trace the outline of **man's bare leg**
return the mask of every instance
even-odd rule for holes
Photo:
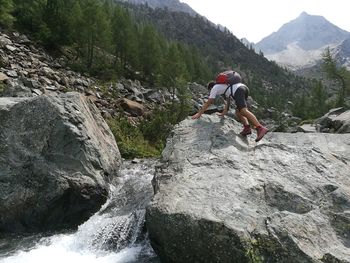
[[[261,125],[259,121],[257,119],[255,115],[248,110],[248,108],[244,107],[246,108],[243,108],[238,111],[238,115],[237,115],[240,119],[244,125],[249,124],[248,121],[253,125],[256,127],[260,127]],[[244,119],[246,120],[245,122],[243,121]],[[236,112],[237,114],[237,111]]]

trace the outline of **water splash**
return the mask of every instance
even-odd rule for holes
[[[81,225],[75,233],[58,234],[50,237],[41,238],[33,244],[24,248],[19,248],[11,255],[0,255],[0,263],[36,263],[47,262],[54,263],[58,262],[71,263],[81,262],[88,263],[92,262],[97,263],[141,262],[145,260],[149,261],[157,262],[156,256],[151,247],[144,227],[145,217],[145,207],[151,199],[153,195],[153,190],[151,184],[154,171],[154,161],[149,160],[145,160],[134,164],[130,162],[125,162],[121,172],[122,175],[117,180],[116,186],[111,186],[110,198],[98,213],[92,216],[88,221]]]

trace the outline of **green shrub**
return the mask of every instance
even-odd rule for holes
[[[307,119],[302,121],[297,125],[301,126],[305,124],[313,124],[315,121],[315,119]]]
[[[6,89],[6,85],[0,82],[0,97],[5,89]]]
[[[166,139],[171,131],[174,125],[178,123],[188,116],[190,109],[186,104],[173,103],[167,108],[158,108],[154,110],[152,115],[149,119],[145,120],[140,123],[140,129],[144,137],[151,142],[156,145],[158,145],[158,149],[163,148],[165,144]]]
[[[114,135],[120,151],[123,158],[129,159],[147,157],[159,157],[165,145],[166,140],[174,125],[181,121],[188,116],[188,107],[184,106],[184,104],[179,104],[173,103],[167,108],[159,108],[155,109],[150,117],[141,121],[139,125],[135,126],[129,123],[125,117],[115,118],[107,120],[107,122],[111,130]]]
[[[120,151],[122,157],[127,159],[149,157],[156,157],[160,155],[161,151],[152,145],[149,141],[145,140],[139,128],[134,126],[128,122],[127,118],[116,118],[107,120],[107,122],[111,130],[114,135]]]
[[[162,144],[161,142],[165,141],[168,135],[172,128],[172,120],[173,116],[170,115],[172,115],[169,111],[158,108],[158,109],[154,110],[152,116],[148,119],[143,120],[140,124],[140,129],[144,137],[151,142],[159,145],[163,145]]]

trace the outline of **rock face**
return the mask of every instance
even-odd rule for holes
[[[35,231],[58,229],[75,226],[86,220],[93,213],[97,211],[107,198],[109,184],[117,174],[117,170],[121,161],[119,151],[113,136],[107,125],[103,120],[97,108],[80,94],[75,92],[58,95],[44,95],[32,98],[0,98],[0,232]]]
[[[318,119],[315,123],[319,128],[320,132],[342,133],[350,133],[350,110],[346,110],[345,108],[334,108],[336,109],[332,109],[326,114],[322,117]]]
[[[153,247],[163,262],[350,262],[350,134],[268,133],[259,144],[255,144],[254,137],[246,139],[238,136],[242,126],[233,120],[207,115],[198,120],[186,119],[176,127],[163,153],[162,164],[157,170],[154,180],[155,196],[147,209],[146,223]]]

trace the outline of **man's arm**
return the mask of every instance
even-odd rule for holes
[[[201,116],[208,108],[214,101],[214,99],[210,98],[204,103],[204,104],[200,110],[194,115],[193,114],[192,119],[197,119],[201,117]]]

